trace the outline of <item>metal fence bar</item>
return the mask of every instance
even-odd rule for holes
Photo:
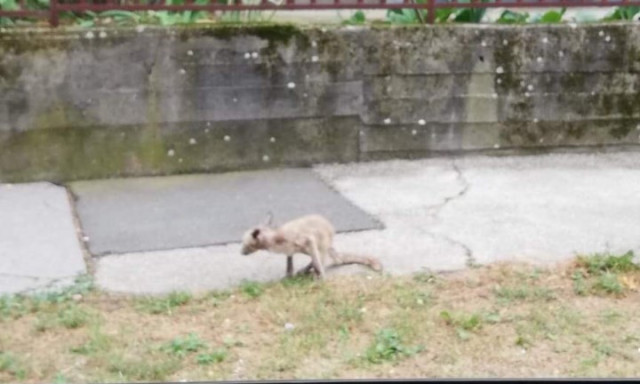
[[[425,7],[419,4],[393,3],[368,3],[356,4],[352,3],[302,4],[287,2],[281,5],[277,5],[268,3],[255,5],[239,4],[239,0],[234,0],[235,5],[216,4],[204,5],[191,4],[177,5],[169,5],[159,4],[152,6],[144,4],[94,4],[89,7],[79,3],[63,4],[59,3],[57,7],[58,11],[101,11],[118,9],[131,11],[160,10],[176,11],[187,10],[218,10],[222,9],[231,10],[278,10],[341,9],[416,9]],[[538,3],[506,3],[502,2],[488,3],[438,3],[433,0],[428,0],[426,9],[437,8],[501,8],[505,7],[516,8],[538,8],[542,5]],[[621,5],[620,1],[615,3],[610,2],[584,3],[573,0],[556,0],[558,1],[544,3],[543,7],[562,7],[591,6],[598,7],[607,6],[611,7]],[[628,5],[640,5],[640,0],[629,0]]]
[[[0,8],[0,17],[7,18],[38,18],[43,19],[49,17],[49,12],[47,9],[46,11],[34,9],[29,9],[28,5],[25,0],[18,0],[16,4],[16,8],[9,10]]]
[[[46,19],[50,15],[49,11],[44,11],[24,10],[21,9],[17,10],[6,11],[0,10],[0,17],[15,18],[33,17]]]
[[[58,2],[60,0],[50,0],[50,7],[49,9],[50,13],[49,22],[52,27],[57,27],[59,23]]]
[[[436,5],[435,0],[427,0],[428,7],[427,8],[427,22],[430,24],[436,23],[435,22]]]

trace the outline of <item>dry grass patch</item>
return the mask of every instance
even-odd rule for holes
[[[337,277],[321,284],[302,277],[265,285],[247,282],[234,291],[214,292],[195,296],[178,292],[163,297],[134,298],[109,295],[92,290],[88,280],[65,292],[32,298],[8,297],[0,299],[0,382],[100,382],[241,379],[396,377],[461,377],[640,376],[640,324],[637,320],[639,295],[635,284],[640,273],[628,254],[623,256],[599,255],[579,258],[569,265],[546,270],[525,265],[500,264],[444,275],[422,273],[411,276]]]

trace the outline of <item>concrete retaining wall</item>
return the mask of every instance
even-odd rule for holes
[[[228,170],[431,155],[481,150],[494,151],[640,144],[640,27],[628,24],[574,26],[565,25],[513,27],[476,25],[388,28],[299,29],[289,26],[205,27],[170,29],[149,28],[64,31],[0,31],[0,181],[50,180],[54,181],[121,176]]]

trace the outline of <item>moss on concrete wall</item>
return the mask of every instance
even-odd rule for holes
[[[638,144],[640,119],[640,32],[626,24],[570,26],[446,26],[303,28],[290,25],[263,24],[83,30],[4,30],[0,32],[0,181],[55,180],[225,170],[308,164],[319,161],[346,161],[483,150]]]

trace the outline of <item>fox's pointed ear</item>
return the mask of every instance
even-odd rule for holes
[[[271,211],[269,211],[263,225],[267,226],[268,227],[272,226],[273,222],[273,215]]]
[[[252,238],[257,239],[260,233],[260,229],[255,229],[251,234]]]

